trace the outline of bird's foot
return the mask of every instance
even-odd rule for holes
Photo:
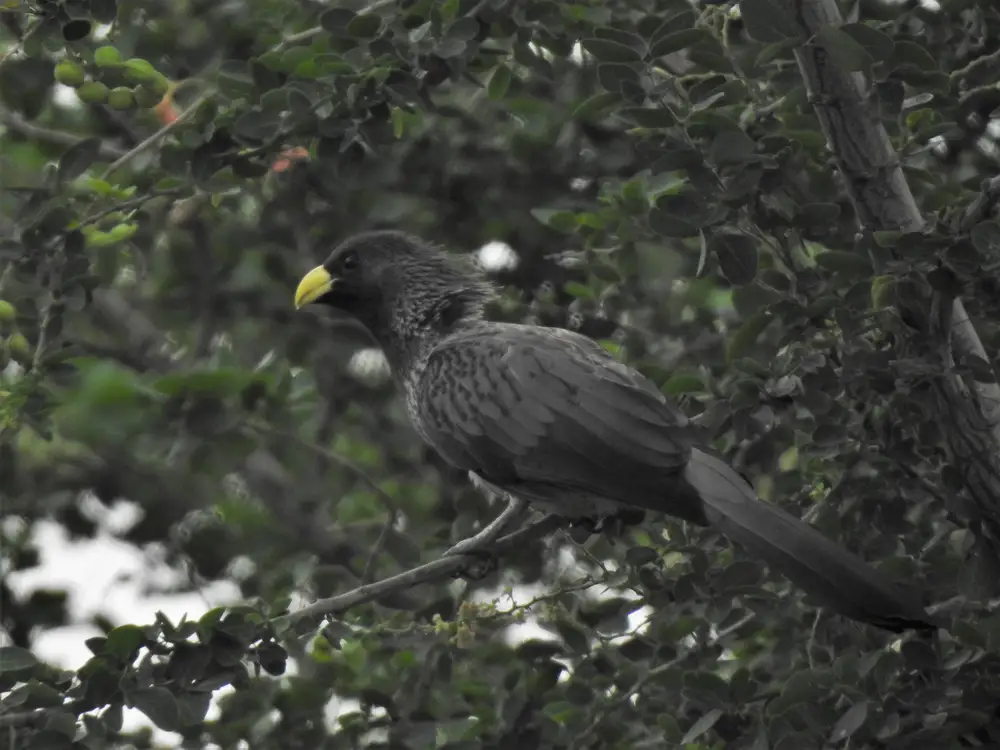
[[[475,535],[458,543],[445,552],[445,556],[449,556],[476,552],[492,544],[498,538],[517,520],[527,511],[527,502],[516,498],[510,498],[507,507],[497,518],[481,531]]]
[[[641,524],[645,518],[645,512],[641,510],[635,510],[629,509],[610,516],[591,518],[586,517],[573,519],[570,523],[570,535],[576,542],[581,543],[590,535],[599,534],[607,534],[611,537],[622,534],[626,527]]]
[[[499,568],[499,558],[492,551],[485,549],[471,549],[463,553],[467,558],[462,567],[454,573],[454,578],[461,578],[472,581],[480,581]]]
[[[571,530],[584,532],[589,535],[600,533],[603,527],[604,519],[602,518],[579,517],[571,519],[569,526]]]

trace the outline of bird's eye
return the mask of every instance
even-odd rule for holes
[[[353,252],[349,252],[341,259],[341,265],[344,270],[354,270],[359,264],[359,258],[357,254]]]

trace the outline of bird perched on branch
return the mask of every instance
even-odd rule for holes
[[[467,472],[475,483],[509,499],[502,516],[475,539],[497,534],[529,505],[570,518],[603,519],[629,509],[660,512],[718,530],[830,608],[853,619],[895,631],[938,627],[916,596],[788,512],[759,499],[751,485],[715,453],[697,442],[695,431],[681,411],[641,374],[613,358],[593,340],[567,330],[486,321],[483,308],[495,292],[474,265],[407,234],[382,230],[353,236],[335,249],[326,262],[305,275],[295,293],[296,308],[315,302],[348,312],[366,326],[386,354],[416,430],[448,463]]]

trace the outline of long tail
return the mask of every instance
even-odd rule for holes
[[[732,468],[720,459],[694,448],[683,478],[696,490],[702,501],[705,515],[710,525],[747,549],[750,554],[763,560],[821,603],[850,618],[897,632],[912,628],[929,630],[943,626],[924,610],[916,592],[899,585],[806,523],[777,507],[759,499],[751,486]]]

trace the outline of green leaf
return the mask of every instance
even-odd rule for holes
[[[716,255],[722,272],[730,283],[740,285],[748,284],[755,278],[758,265],[758,250],[756,241],[747,234],[733,232],[727,232],[712,235],[708,241],[708,250]]]
[[[652,57],[660,57],[680,51],[704,41],[712,39],[712,35],[707,29],[697,28],[689,28],[668,34],[658,39],[651,47],[650,53]]]
[[[601,62],[624,63],[637,62],[642,60],[641,54],[635,48],[606,39],[591,38],[580,41],[583,48]]]
[[[0,647],[0,675],[9,673],[18,672],[32,668],[39,664],[38,660],[29,650],[14,646]]]
[[[875,61],[864,47],[848,34],[832,26],[823,26],[816,36],[817,40],[824,48],[837,65],[845,72],[856,72],[867,71]]]
[[[677,396],[687,393],[704,392],[705,386],[700,376],[692,373],[677,373],[673,375],[662,385],[661,390],[664,394],[671,396]]]
[[[101,23],[109,24],[115,21],[117,13],[117,0],[89,0],[88,5],[90,15],[95,20]]]
[[[180,728],[178,705],[172,693],[164,687],[152,687],[125,691],[126,705],[137,709],[143,713],[158,727],[166,731],[175,731]]]
[[[574,623],[565,620],[561,620],[555,624],[556,631],[566,644],[570,650],[579,654],[587,654],[590,650],[590,639],[587,633],[581,628]]]
[[[827,225],[832,224],[838,220],[841,212],[840,206],[833,203],[808,203],[800,207],[800,214],[803,220],[812,225]]]
[[[840,717],[834,725],[829,740],[832,743],[839,743],[850,737],[859,729],[863,726],[868,717],[869,705],[869,701],[865,700],[859,702],[854,705]]]
[[[759,52],[754,61],[754,66],[762,66],[771,61],[777,59],[784,59],[789,60],[793,59],[793,52],[799,45],[799,40],[796,38],[790,38],[768,44]]]
[[[464,42],[471,42],[479,35],[480,29],[480,22],[475,18],[470,16],[466,16],[456,20],[446,31],[444,36]]]
[[[280,111],[248,110],[232,124],[232,129],[234,135],[254,145],[271,140],[276,136],[282,121],[282,115]]]
[[[985,255],[989,256],[1000,257],[1000,223],[993,221],[984,221],[974,226],[970,233],[970,239],[975,248]]]
[[[889,59],[894,52],[895,44],[892,37],[865,23],[851,23],[840,26],[840,31],[848,35],[868,53],[875,62],[883,62]]]
[[[628,85],[640,87],[640,76],[636,69],[627,64],[606,62],[598,65],[598,80],[602,87],[611,92],[623,92]]]
[[[787,39],[803,39],[802,31],[782,4],[773,0],[741,0],[739,4],[740,12],[748,33],[754,39],[760,42],[769,43],[780,42]]]
[[[716,708],[707,712],[694,723],[681,740],[680,745],[687,745],[693,742],[711,729],[723,715],[723,711]]]
[[[621,98],[617,92],[601,92],[591,96],[576,106],[572,112],[571,117],[575,120],[588,119],[600,113],[602,113],[616,104],[621,102]]]
[[[531,215],[542,224],[562,232],[570,233],[576,230],[577,226],[575,214],[568,211],[554,209],[536,208],[530,211]]]
[[[452,38],[445,38],[438,43],[435,48],[435,54],[445,59],[456,57],[462,54],[466,49],[467,43],[461,40]]]
[[[872,275],[872,266],[868,257],[858,252],[842,251],[825,251],[815,257],[817,265],[827,270],[842,273],[853,278],[866,278]]]
[[[231,367],[212,370],[191,370],[184,372],[176,372],[161,376],[152,384],[156,390],[166,395],[171,396],[180,393],[190,393],[202,395],[229,396],[238,394],[252,382],[262,376],[237,368]]]
[[[693,237],[699,234],[700,229],[696,222],[696,217],[692,217],[685,209],[686,200],[676,200],[679,196],[666,195],[659,198],[649,214],[648,219],[651,229],[658,234],[669,237]]]
[[[619,114],[639,127],[654,129],[673,127],[677,124],[677,120],[673,113],[665,107],[629,107],[621,110]]]
[[[564,284],[564,291],[574,297],[586,299],[593,299],[595,296],[594,292],[588,285],[575,281],[569,281]]]
[[[755,147],[754,141],[740,129],[721,131],[713,140],[710,152],[710,159],[719,166],[726,166],[739,165],[745,163],[754,157]]]
[[[747,355],[762,333],[773,320],[773,316],[767,310],[761,310],[753,315],[736,331],[727,344],[726,355],[727,364]]]
[[[903,40],[896,41],[892,56],[885,64],[887,72],[906,66],[912,66],[923,72],[937,72],[939,68],[936,60],[922,45],[912,41]]]
[[[683,692],[696,700],[705,701],[712,705],[728,701],[729,695],[728,683],[714,672],[701,670],[688,672],[683,676]]]
[[[145,637],[142,629],[134,625],[123,625],[112,630],[108,633],[103,649],[103,653],[116,657],[119,661],[127,663],[131,662]]]
[[[319,21],[322,28],[333,36],[342,38],[351,36],[347,30],[348,24],[354,19],[356,15],[353,11],[343,8],[333,8],[324,12],[320,16]]]
[[[100,155],[102,140],[96,137],[84,139],[70,147],[60,158],[58,166],[58,181],[63,182],[71,181],[84,173]]]
[[[507,66],[501,64],[496,68],[491,76],[487,86],[487,91],[488,95],[491,100],[499,100],[503,99],[507,92],[511,82],[512,74],[510,70]]]
[[[568,723],[576,716],[580,714],[580,709],[567,701],[557,701],[544,706],[542,710],[543,714],[558,724],[563,725]]]
[[[378,36],[382,25],[382,19],[377,13],[362,13],[349,20],[344,28],[349,36],[356,38],[369,39]]]
[[[894,281],[893,277],[885,275],[875,276],[871,281],[871,287],[870,296],[872,309],[877,310],[885,309],[891,305],[892,301],[892,293]]]
[[[635,567],[639,567],[646,564],[654,562],[660,558],[659,554],[655,549],[645,546],[636,546],[628,549],[625,553],[625,559],[628,564]]]
[[[765,709],[767,716],[772,717],[780,716],[791,708],[802,703],[815,702],[829,691],[833,683],[833,676],[828,672],[820,670],[803,669],[794,673],[786,679],[780,695],[768,703]]]

